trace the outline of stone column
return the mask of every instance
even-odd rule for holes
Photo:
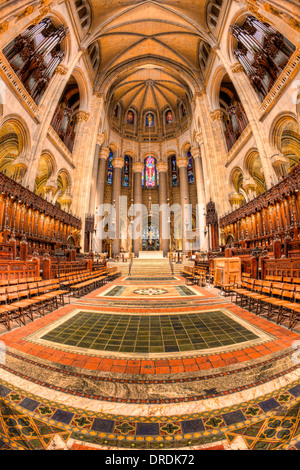
[[[206,198],[205,197],[205,187],[203,171],[202,160],[199,148],[192,148],[191,153],[194,159],[194,168],[196,180],[198,213],[197,215],[198,225],[197,229],[199,230],[199,243],[200,247],[196,249],[206,250],[207,248],[206,243],[205,245],[206,240],[204,236],[204,229],[206,224],[205,217]]]
[[[95,202],[96,215],[95,218],[95,228],[102,218],[97,210],[99,208],[103,205],[104,201],[104,192],[106,176],[106,162],[109,156],[110,151],[108,147],[99,149],[97,166],[98,164],[97,173],[96,183]],[[102,239],[97,236],[95,241],[94,248],[96,252],[101,253],[103,244],[102,243]]]
[[[144,168],[144,164],[141,162],[134,162],[133,165],[133,196],[134,198],[133,203],[136,204],[141,204],[142,206],[142,173]],[[141,237],[139,237],[135,240],[133,240],[133,251],[136,257],[137,256],[139,255],[141,241]],[[142,225],[141,223],[140,230],[142,230]],[[140,215],[142,216],[142,212]]]
[[[94,159],[93,167],[92,172],[92,176],[90,192],[89,211],[90,213],[94,213],[95,209],[96,194],[97,186],[97,180],[99,161],[100,148],[104,140],[104,138],[103,134],[98,134],[97,139],[97,143],[95,148]]]
[[[232,74],[232,81],[240,98],[242,104],[245,110],[253,136],[257,146],[263,169],[267,188],[270,189],[272,185],[277,183],[278,179],[272,163],[272,158],[274,161],[275,166],[276,164],[276,158],[273,158],[272,151],[268,142],[268,136],[263,124],[259,118],[260,113],[259,110],[259,103],[257,95],[255,91],[251,85],[242,65],[238,62],[230,67]]]
[[[220,213],[230,209],[230,205],[228,200],[229,186],[228,178],[224,178],[224,156],[227,152],[225,145],[224,133],[219,123],[213,122],[221,117],[218,113],[215,115],[210,112],[210,104],[205,90],[201,90],[200,92],[196,92],[194,96],[194,115],[199,117],[201,133],[199,132],[200,147],[204,165],[203,166],[205,182],[210,181],[209,190],[206,194],[207,202],[211,199],[215,202],[217,210]]]
[[[210,193],[210,181],[207,162],[207,158],[205,150],[204,142],[202,132],[201,134],[200,132],[196,134],[196,140],[199,145],[200,154],[202,171],[204,183],[204,188],[205,204],[209,201],[211,196]]]
[[[112,244],[112,253],[116,255],[120,254],[120,225],[119,210],[120,206],[121,186],[121,174],[124,163],[124,159],[120,157],[115,157],[112,159],[113,171],[112,194],[112,205],[115,206],[115,211],[116,215],[115,222],[115,238]]]
[[[188,159],[185,157],[178,157],[176,161],[177,165],[179,169],[180,183],[180,196],[182,212],[182,251],[184,252],[188,251],[188,242],[186,238],[185,231],[186,227],[185,222],[186,222],[187,214],[184,206],[189,203],[189,188],[187,168],[188,164]]]
[[[159,173],[159,203],[160,207],[159,220],[160,242],[161,242],[160,248],[163,252],[164,257],[169,251],[170,243],[170,239],[165,237],[168,232],[168,215],[166,211],[167,205],[167,186],[168,164],[165,162],[158,162],[156,166],[157,170]]]

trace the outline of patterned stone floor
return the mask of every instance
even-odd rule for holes
[[[0,331],[0,339],[6,347],[5,361],[0,366],[0,449],[7,449],[208,449],[300,449],[300,369],[297,359],[299,334],[240,308],[225,298],[215,289],[184,285],[183,279],[159,281],[159,284],[128,283],[128,278],[120,278],[80,299],[73,299],[63,307],[22,327],[17,327],[11,332]],[[141,293],[145,288],[156,292]]]

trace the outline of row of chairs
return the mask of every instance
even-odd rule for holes
[[[288,321],[288,328],[291,329],[300,321],[300,283],[295,284],[281,281],[265,280],[258,280],[243,276],[240,285],[232,288],[231,293],[233,299],[235,294],[235,302],[250,311],[254,311],[258,315],[265,315],[267,319],[272,319],[276,317],[276,324],[282,324],[286,318]]]
[[[7,330],[11,330],[11,324],[14,320],[20,325],[25,325],[25,319],[29,318],[32,322],[35,314],[42,316],[56,309],[61,305],[64,305],[64,295],[69,292],[61,288],[57,280],[36,281],[32,281],[23,282],[15,285],[9,285],[0,287],[0,323],[4,324]]]
[[[209,277],[207,270],[204,268],[198,267],[184,266],[182,272],[181,270],[181,275],[185,277],[190,284],[196,284],[200,286],[204,287],[207,285],[208,279],[208,275]]]
[[[79,297],[85,295],[91,291],[108,282],[120,274],[116,267],[110,268],[105,267],[91,272],[89,271],[84,273],[71,275],[66,275],[59,279],[62,286],[68,290],[69,294]]]
[[[42,280],[42,277],[29,277],[31,278],[9,279],[0,280],[0,287],[10,286],[22,284],[32,282],[38,282]]]

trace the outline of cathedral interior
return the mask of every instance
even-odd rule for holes
[[[300,450],[300,2],[293,0],[4,0],[0,1],[0,450]]]

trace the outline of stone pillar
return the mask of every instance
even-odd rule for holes
[[[211,196],[210,193],[210,181],[207,162],[207,157],[206,155],[204,142],[202,132],[201,134],[200,132],[196,134],[196,140],[199,145],[201,162],[202,172],[203,176],[204,188],[205,204],[209,201]]]
[[[115,209],[116,218],[115,219],[115,238],[112,244],[112,253],[116,255],[120,254],[120,224],[119,211],[120,207],[121,185],[121,175],[122,169],[124,165],[124,159],[120,157],[115,157],[112,159],[113,171],[112,194],[112,198],[111,202]]]
[[[89,212],[93,214],[95,210],[96,193],[97,185],[97,180],[99,161],[100,148],[104,140],[104,135],[102,134],[98,134],[97,139],[97,143],[95,148],[94,159],[93,167],[92,172],[92,176],[90,192],[89,211]]]
[[[177,165],[179,169],[180,183],[180,196],[182,211],[182,251],[184,252],[188,251],[188,242],[185,234],[186,226],[185,221],[186,223],[187,214],[184,206],[189,203],[189,188],[187,168],[188,164],[188,159],[185,157],[178,157],[176,161]]]
[[[160,208],[159,219],[160,243],[160,248],[163,252],[164,257],[169,251],[170,243],[170,239],[165,237],[168,232],[168,220],[167,213],[165,210],[167,206],[167,196],[168,198],[167,190],[167,186],[168,164],[165,162],[158,162],[156,166],[157,170],[159,173],[159,202]]]
[[[218,212],[220,213],[230,209],[230,207],[227,196],[230,191],[228,178],[224,178],[224,156],[227,152],[225,144],[224,131],[219,125],[220,123],[213,122],[221,117],[218,113],[212,115],[208,98],[204,89],[199,92],[196,92],[193,99],[194,105],[194,114],[199,117],[201,132],[195,136],[199,142],[203,164],[205,182],[210,181],[209,189],[206,194],[206,202],[209,202],[210,198],[215,202]]]
[[[263,124],[259,118],[260,113],[259,110],[259,103],[257,95],[255,91],[251,85],[242,65],[238,62],[229,67],[231,70],[232,80],[242,104],[245,110],[254,139],[256,143],[261,161],[266,183],[267,189],[270,189],[272,185],[278,182],[277,176],[271,161],[272,151],[268,142],[268,136]]]
[[[103,205],[104,201],[104,192],[106,176],[106,162],[109,156],[110,151],[109,148],[100,148],[98,155],[98,163],[96,183],[95,204],[96,213],[95,220],[95,228],[102,218],[97,210],[99,208]],[[102,252],[102,239],[97,237],[96,234],[96,239],[94,244],[94,248],[95,252],[100,253]]]
[[[197,195],[197,206],[198,212],[197,216],[199,235],[198,233],[199,239],[199,248],[196,248],[202,250],[207,250],[206,241],[204,234],[205,224],[206,226],[205,213],[206,202],[205,193],[205,186],[203,172],[202,160],[200,152],[200,149],[196,148],[192,148],[191,153],[194,159],[194,169],[196,181]]]
[[[95,149],[96,145],[101,114],[103,107],[103,95],[96,92],[92,95],[89,104],[89,114],[82,112],[78,112],[78,127],[76,131],[76,138],[73,153],[75,169],[74,168],[72,187],[76,188],[76,192],[73,193],[72,212],[78,213],[83,222],[82,237],[85,232],[84,224],[85,216],[89,211],[89,207],[90,191],[92,175],[93,159],[91,160],[90,149]],[[81,246],[83,246],[83,238],[81,241]]]
[[[142,173],[144,168],[144,164],[141,162],[137,162],[133,163],[133,192],[134,198],[133,203],[136,204],[141,204],[142,206]],[[136,257],[137,256],[139,255],[141,241],[141,237],[139,237],[135,240],[133,240],[133,251]],[[140,230],[142,230],[142,226],[141,224]],[[140,213],[140,216],[142,216],[142,213]]]

